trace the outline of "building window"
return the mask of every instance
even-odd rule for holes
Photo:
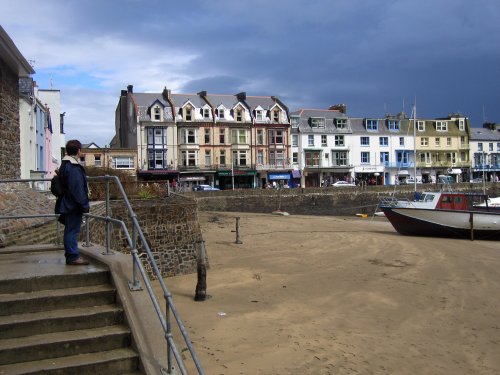
[[[210,144],[210,130],[209,128],[205,128],[204,133],[204,140],[205,144]]]
[[[493,143],[489,143],[489,151],[494,151],[493,147]]]
[[[280,110],[277,109],[272,111],[272,122],[275,123],[279,123],[280,121]]]
[[[368,146],[370,145],[369,138],[370,137],[361,137],[360,140],[360,145],[363,146]]]
[[[221,150],[220,152],[219,161],[220,166],[225,166],[226,164],[226,155],[225,150]]]
[[[233,153],[233,165],[236,166],[246,166],[247,164],[247,152],[242,150],[234,150]]]
[[[346,129],[347,127],[347,119],[341,119],[337,118],[336,120],[335,118],[335,124],[337,129]]]
[[[292,146],[294,147],[298,147],[298,136],[297,134],[293,134],[292,137]]]
[[[270,152],[269,155],[269,159],[270,165],[275,166],[283,166],[284,161],[283,156],[283,151],[279,150],[279,151]]]
[[[260,121],[259,122],[263,121],[263,111],[261,110],[257,110],[255,111],[256,117],[256,121]]]
[[[181,152],[181,160],[182,166],[187,167],[192,167],[197,166],[197,151],[195,150],[186,150]]]
[[[467,157],[468,153],[467,152],[463,152],[463,150],[460,155],[460,158],[462,162],[464,162],[468,161],[468,155]]]
[[[232,144],[236,145],[237,144],[247,144],[247,134],[245,129],[232,129]]]
[[[148,148],[165,148],[166,144],[166,128],[148,128],[147,131],[147,136]]]
[[[308,135],[308,146],[314,146],[314,135]]]
[[[321,166],[320,165],[320,159],[321,153],[318,151],[306,151],[305,154],[305,158],[306,166],[317,167]]]
[[[400,121],[398,120],[388,120],[388,129],[391,131],[399,131],[400,129]]]
[[[379,137],[379,145],[382,146],[388,146],[388,137]]]
[[[298,152],[293,152],[292,155],[292,163],[294,164],[298,164]]]
[[[257,150],[257,162],[259,165],[263,165],[264,163],[264,154],[262,149],[258,149],[260,150]]]
[[[134,158],[130,156],[117,156],[113,158],[113,168],[118,169],[133,169],[134,167]]]
[[[282,145],[283,143],[283,130],[270,130],[269,133],[269,144],[278,144]]]
[[[444,132],[447,131],[447,122],[443,121],[436,121],[436,131],[440,131]]]
[[[366,122],[366,130],[371,131],[378,131],[378,120],[371,119],[367,119]]]
[[[421,147],[422,146],[427,147],[429,144],[429,138],[427,137],[422,137],[420,140]]]
[[[436,147],[440,147],[440,139],[441,138],[437,137],[435,139],[435,145]]]
[[[478,143],[478,151],[483,151],[483,143]]]
[[[464,119],[460,119],[458,120],[459,126],[459,131],[465,131],[465,121]]]
[[[211,165],[212,164],[211,159],[211,151],[209,150],[205,150],[205,166],[207,166],[207,167]]]
[[[461,147],[467,147],[466,140],[465,136],[461,136],[460,139]]]
[[[452,152],[451,153],[447,153],[446,156],[448,164],[449,163],[455,164],[456,162],[456,153]]]
[[[219,130],[219,143],[221,144],[225,144],[225,129],[221,128]]]
[[[399,145],[403,147],[404,147],[405,143],[404,137],[399,137]]]
[[[191,107],[187,107],[185,108],[184,109],[184,120],[187,121],[192,121],[192,109]]]
[[[425,122],[423,121],[417,121],[417,130],[421,132],[425,131]]]
[[[225,112],[224,108],[218,108],[216,113],[219,119],[224,119],[225,117]]]
[[[332,161],[334,166],[347,166],[347,152],[345,151],[337,151],[332,153]]]
[[[100,167],[102,166],[101,161],[101,155],[94,155],[94,166],[96,167]]]
[[[321,145],[324,147],[328,146],[327,145],[327,135],[321,135]]]
[[[345,145],[345,140],[344,135],[335,135],[335,146],[338,147],[344,147]]]
[[[425,152],[420,154],[420,161],[428,165],[432,163],[432,159],[431,154],[430,152]]]
[[[447,137],[447,146],[451,146],[452,144],[452,139],[449,137]]]
[[[368,152],[361,152],[361,164],[369,164],[370,162],[370,153]]]
[[[300,123],[300,117],[296,116],[291,116],[291,126],[294,128],[298,128]]]
[[[389,152],[381,152],[380,155],[380,163],[385,166],[388,166],[389,164]]]
[[[152,121],[156,121],[157,122],[162,121],[162,109],[159,105],[155,105],[153,108],[153,112]]]
[[[497,145],[497,151],[500,152],[500,142],[498,142]]]
[[[243,122],[243,110],[241,108],[237,108],[235,111],[235,121],[238,122]]]
[[[263,145],[264,143],[264,134],[263,130],[259,130],[261,129],[257,130],[256,144],[259,145]]]
[[[398,151],[397,154],[397,160],[398,166],[406,166],[409,162],[409,153],[405,151]]]
[[[183,132],[183,143],[188,144],[196,144],[196,131],[192,129],[184,129]]]
[[[325,119],[323,118],[311,118],[311,127],[314,128],[324,128],[325,126]]]
[[[208,108],[204,108],[203,111],[203,118],[206,119],[210,119],[210,109]]]

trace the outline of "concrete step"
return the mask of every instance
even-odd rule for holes
[[[123,323],[123,309],[115,305],[102,305],[104,306],[81,307],[81,308],[44,311],[33,313],[19,314],[7,316],[0,316],[0,327],[1,337],[5,339],[33,335],[72,330],[77,330],[101,327]]]
[[[44,290],[32,292],[11,293],[7,294],[0,294],[0,316],[24,313],[30,313],[55,309],[63,309],[88,306],[93,306],[116,303],[116,289],[109,285],[94,285],[90,286],[50,290]]]
[[[97,375],[104,374],[108,375],[132,373],[138,373],[139,359],[137,353],[130,349],[117,349],[96,353],[89,353],[65,357],[32,361],[28,362],[4,365],[0,366],[0,375],[38,374],[51,375],[65,375],[69,374],[88,375]]]
[[[111,326],[82,330],[51,333],[19,338],[4,339],[0,339],[0,364],[7,364],[42,360],[50,358],[63,357],[87,353],[92,353],[123,348],[130,346],[131,340],[130,330],[126,327],[122,325]]]
[[[95,270],[92,272],[71,273],[31,277],[13,278],[0,280],[0,294],[28,292],[66,288],[79,287],[93,285],[108,284],[110,281],[110,275],[108,271],[104,270]],[[76,268],[82,266],[65,266]]]

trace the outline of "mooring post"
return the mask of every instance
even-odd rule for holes
[[[240,227],[240,217],[236,217],[236,224],[235,231],[232,232],[236,232],[236,237],[235,244],[241,244],[243,243],[240,239],[239,231]]]
[[[204,241],[196,241],[197,263],[197,283],[196,287],[194,301],[204,301],[206,298],[206,254],[205,250]]]

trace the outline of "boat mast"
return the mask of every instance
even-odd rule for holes
[[[418,191],[417,190],[417,163],[416,144],[416,96],[415,99],[413,110],[413,129],[414,135],[413,133],[414,147],[414,192]]]

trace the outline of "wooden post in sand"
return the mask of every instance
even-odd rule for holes
[[[196,241],[197,261],[197,282],[194,300],[197,301],[204,301],[206,298],[206,254],[205,250],[204,241]]]

